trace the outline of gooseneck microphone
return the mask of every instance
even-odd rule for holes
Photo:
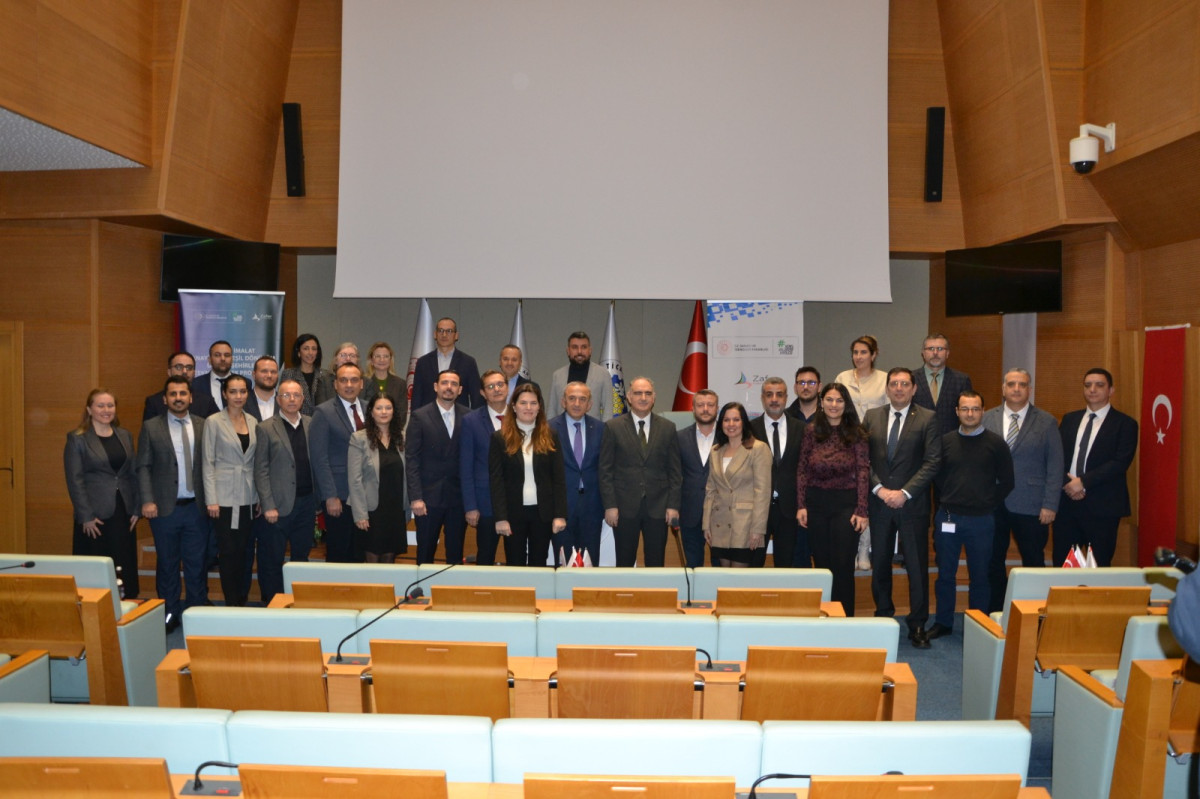
[[[422,589],[417,588],[418,584],[445,572],[459,564],[451,564],[442,569],[413,581],[405,590],[403,596],[392,606],[365,624],[356,629],[340,641],[337,647],[335,657],[331,659],[329,663],[343,663],[343,658],[341,652],[343,645],[361,632],[404,604],[424,596]]]
[[[27,561],[19,563],[2,566],[0,566],[0,571],[20,568],[25,569],[33,568],[36,565],[34,561]]]

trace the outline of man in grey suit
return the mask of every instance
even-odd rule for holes
[[[888,372],[886,390],[889,404],[866,411],[864,423],[869,435],[870,477],[869,518],[872,542],[872,593],[876,605],[875,616],[892,617],[896,614],[892,596],[892,556],[897,534],[909,583],[909,612],[907,619],[909,638],[915,648],[930,647],[924,624],[928,618],[928,538],[930,485],[939,468],[942,451],[941,437],[933,411],[914,403],[914,377],[912,371],[898,366]]]
[[[704,500],[709,468],[709,456],[714,440],[719,400],[717,393],[708,389],[700,389],[693,396],[693,423],[678,432],[682,480],[679,525],[687,567],[704,567],[705,537],[702,525]]]
[[[344,363],[337,367],[334,384],[337,395],[316,407],[310,427],[309,448],[318,501],[324,501],[326,557],[329,562],[364,562],[363,542],[356,531],[352,516],[346,506],[349,495],[347,464],[350,435],[364,427],[364,408],[358,398],[363,382],[360,368],[355,363]]]
[[[299,413],[304,401],[303,387],[296,380],[286,380],[280,383],[278,397],[279,413],[258,426],[255,459],[255,482],[262,514],[256,521],[258,544],[258,571],[260,591],[264,604],[268,604],[275,594],[283,591],[282,568],[286,549],[290,546],[291,562],[306,562],[313,543],[314,522],[317,502],[309,452],[310,418]]]
[[[921,353],[923,365],[912,372],[915,389],[913,400],[917,405],[935,411],[940,435],[959,429],[957,403],[959,395],[963,392],[973,390],[970,376],[946,366],[950,351],[948,340],[944,334],[934,333],[924,339]]]
[[[638,377],[631,382],[628,396],[630,413],[613,419],[606,423],[600,455],[600,490],[605,509],[605,520],[614,530],[617,567],[631,567],[636,565],[639,538],[643,540],[643,560],[646,567],[663,566],[665,562],[666,527],[678,523],[682,481],[679,446],[675,425],[663,417],[652,413],[655,401],[654,385],[648,378]]]
[[[588,334],[582,330],[569,334],[567,346],[568,364],[555,371],[552,377],[551,389],[547,397],[547,417],[553,417],[563,412],[562,399],[566,386],[573,382],[585,382],[592,394],[592,408],[587,414],[605,423],[612,418],[612,381],[607,369],[590,361],[592,348]]]
[[[172,375],[165,383],[163,396],[167,413],[145,420],[139,439],[136,468],[142,499],[141,515],[149,520],[156,547],[156,593],[165,603],[167,633],[179,627],[184,608],[209,603],[206,571],[210,524],[204,510],[201,447],[204,419],[190,414],[192,398],[189,379],[182,375]],[[180,599],[180,564],[184,574],[185,600]]]
[[[1045,567],[1045,549],[1049,536],[1049,526],[1056,517],[1061,495],[1063,452],[1056,418],[1030,403],[1032,380],[1028,370],[1016,367],[1006,371],[1002,388],[1005,403],[985,412],[983,426],[1003,438],[1010,450],[1017,479],[1014,489],[995,512],[994,544],[988,573],[991,596],[988,612],[1001,611],[1007,585],[1006,560],[1011,532],[1020,552],[1023,567]]]

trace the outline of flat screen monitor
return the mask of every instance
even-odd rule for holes
[[[165,302],[177,302],[179,289],[203,289],[221,291],[278,291],[280,245],[220,238],[211,238],[164,234],[163,241],[160,299]]]
[[[1062,311],[1062,245],[1061,241],[1040,242],[946,251],[945,279],[946,315],[950,317],[963,316]]]

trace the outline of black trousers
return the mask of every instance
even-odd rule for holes
[[[537,505],[526,505],[512,513],[509,522],[511,534],[504,538],[504,545],[506,564],[512,566],[548,566],[552,533],[552,522],[540,520]]]
[[[667,534],[665,518],[651,518],[646,511],[646,498],[642,498],[638,514],[631,516],[619,514],[618,523],[614,530],[614,540],[616,555],[616,566],[621,567],[632,567],[636,565],[639,538],[643,543],[643,559],[645,567],[660,567],[664,565]]]
[[[433,562],[441,533],[444,527],[445,535],[445,551],[447,564],[462,564],[466,525],[464,508],[460,504],[455,506],[427,507],[426,515],[416,517],[417,549],[417,564]]]
[[[214,524],[214,529],[218,547],[220,580],[226,606],[242,606],[246,604],[246,574],[245,553],[248,540],[252,533],[251,506],[228,507],[221,506]],[[234,525],[235,513],[237,521],[236,529]]]
[[[1077,544],[1086,553],[1088,546],[1092,547],[1094,556],[1099,566],[1111,566],[1115,552],[1117,535],[1121,517],[1111,516],[1093,516],[1069,507],[1075,500],[1064,497],[1054,524],[1053,549],[1053,566],[1061,566],[1072,547]]]
[[[495,529],[495,520],[493,516],[480,516],[475,526],[477,549],[475,565],[495,565],[495,558],[498,545],[498,536]]]
[[[363,541],[355,524],[350,506],[343,499],[341,515],[334,517],[325,512],[325,530],[324,539],[326,546],[326,561],[331,562],[343,562],[360,563],[364,562]]]
[[[855,509],[857,494],[856,489],[832,490],[809,487],[806,494],[809,539],[815,568],[828,568],[833,574],[831,600],[842,603],[846,617],[854,616],[855,592],[854,571],[859,535],[854,529],[850,521]]]
[[[74,524],[72,554],[82,556],[99,556],[111,558],[121,581],[121,599],[136,599],[140,592],[135,531],[130,530],[130,515],[119,492],[117,491],[114,510],[109,518],[101,520],[100,535],[94,539],[84,533],[81,524]]]
[[[907,513],[889,508],[878,497],[871,496],[869,509],[872,549],[872,594],[876,605],[875,616],[891,618],[896,614],[893,596],[893,562],[894,542],[898,539],[908,579],[910,611],[906,618],[909,630],[924,626],[928,618],[929,604],[928,564],[929,560],[928,516],[924,513],[918,514]]]
[[[1001,505],[994,514],[995,522],[993,545],[988,571],[990,598],[987,609],[989,613],[1003,610],[1003,603],[1008,581],[1006,562],[1010,536],[1016,541],[1023,565],[1027,567],[1045,567],[1045,549],[1049,536],[1049,526],[1040,524],[1038,515],[1016,514]]]

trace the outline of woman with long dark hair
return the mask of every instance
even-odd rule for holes
[[[298,335],[293,345],[289,362],[289,368],[283,370],[279,377],[279,385],[286,380],[294,380],[300,384],[305,398],[301,408],[301,414],[312,416],[315,406],[336,395],[327,372],[321,371],[322,351],[320,343],[316,336],[310,333]]]
[[[772,493],[772,454],[768,445],[754,437],[746,410],[741,403],[731,402],[723,406],[718,416],[710,460],[703,511],[702,527],[714,561],[725,567],[749,567],[753,550],[765,546],[765,536]]]
[[[803,434],[797,480],[798,523],[807,529],[815,567],[830,569],[833,575],[832,600],[841,602],[847,616],[853,616],[855,595],[854,570],[859,535],[868,523],[869,458],[867,436],[861,425],[848,390],[842,383],[827,384],[820,392],[818,408]]]
[[[209,417],[204,424],[203,470],[204,492],[208,515],[213,521],[219,556],[220,580],[226,606],[245,606],[249,580],[245,579],[245,553],[247,540],[251,532],[252,510],[258,499],[254,479],[254,465],[257,420],[243,411],[250,392],[250,381],[242,375],[230,373],[222,386],[223,410]]]
[[[347,461],[347,472],[349,487],[349,501],[357,528],[365,534],[364,550],[366,563],[393,563],[397,554],[404,554],[407,550],[403,422],[395,411],[395,404],[388,394],[378,394],[367,405],[364,429],[353,434],[350,439]]]

